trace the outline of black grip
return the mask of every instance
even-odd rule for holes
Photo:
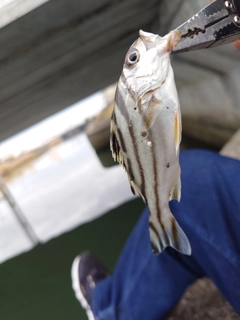
[[[240,17],[240,0],[233,0],[233,5],[235,10],[239,17]]]

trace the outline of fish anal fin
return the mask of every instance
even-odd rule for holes
[[[150,213],[149,223],[150,241],[152,250],[154,254],[159,254],[165,247],[170,246],[183,254],[187,255],[191,255],[191,247],[189,241],[187,237],[171,213],[168,207],[168,213],[167,218],[165,217],[163,222],[160,223],[157,218],[154,219]]]

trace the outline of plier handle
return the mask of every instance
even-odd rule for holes
[[[234,41],[240,39],[240,0],[217,0],[207,6],[187,21],[177,28],[182,34],[181,42],[174,48],[173,53],[177,53],[209,48],[229,43]]]

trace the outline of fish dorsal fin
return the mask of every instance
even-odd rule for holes
[[[120,146],[117,138],[116,131],[116,126],[115,122],[112,117],[111,121],[110,122],[110,147],[114,161],[116,161],[120,162],[121,155],[120,154]]]

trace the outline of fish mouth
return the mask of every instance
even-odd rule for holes
[[[140,30],[139,33],[140,38],[145,46],[147,50],[153,48],[153,47],[157,47],[160,56],[164,53],[171,53],[176,46],[178,45],[181,40],[182,36],[182,33],[178,30],[174,30],[169,33],[165,36],[161,37],[155,34],[150,33]]]
[[[152,47],[156,46],[156,42],[158,41],[159,36],[148,32],[142,31],[144,30],[139,30],[139,34],[140,38],[142,41],[147,50],[152,48]]]

